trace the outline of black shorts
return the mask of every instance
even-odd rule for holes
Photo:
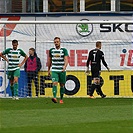
[[[100,78],[100,70],[98,68],[94,67],[92,67],[91,70],[92,79],[95,78]]]

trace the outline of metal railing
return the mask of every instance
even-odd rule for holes
[[[68,3],[64,0],[29,0],[0,0],[0,13],[28,13],[45,12],[70,12],[81,12],[88,11],[90,10],[86,10],[86,2],[90,3],[89,4],[89,8],[91,5],[91,3],[94,1],[80,0],[73,0]],[[96,5],[96,1],[95,4],[96,6],[100,6],[105,7],[108,3],[109,8],[107,11],[106,8],[102,11],[120,12],[122,3],[125,10],[126,11],[133,11],[133,9],[132,0],[125,1],[117,0],[99,0],[98,3],[99,3],[100,1],[101,5]],[[92,8],[91,11],[93,10],[93,7],[90,7]],[[95,6],[94,10],[95,12],[95,8],[96,8]],[[129,7],[130,7],[130,9],[128,8]],[[101,9],[100,10],[101,12]],[[127,6],[128,5],[128,7]]]

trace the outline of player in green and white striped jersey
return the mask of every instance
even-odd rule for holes
[[[59,82],[60,84],[60,103],[63,103],[63,97],[65,90],[64,85],[65,87],[66,77],[66,68],[68,64],[68,53],[67,49],[63,48],[61,48],[60,43],[60,39],[59,37],[55,37],[54,40],[55,48],[51,48],[49,51],[48,67],[48,74],[50,77],[50,69],[52,66],[52,77],[53,87],[52,91],[53,89],[53,94],[54,98],[52,98],[52,101],[55,103],[57,103],[56,95],[57,93],[57,86]]]
[[[10,88],[12,93],[13,99],[17,99],[18,101],[18,79],[20,76],[20,67],[24,64],[28,57],[27,56],[23,50],[19,49],[17,49],[18,45],[18,41],[17,40],[13,40],[12,43],[13,48],[8,48],[1,53],[0,54],[1,57],[5,59],[8,63],[8,78],[10,81]],[[21,56],[25,57],[23,61],[20,63],[19,64],[19,60]],[[6,58],[7,57],[3,55],[7,55],[8,57],[8,59]]]

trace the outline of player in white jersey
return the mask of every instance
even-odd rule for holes
[[[23,50],[19,49],[17,49],[18,45],[18,41],[17,40],[13,40],[12,43],[13,48],[12,46],[12,48],[8,48],[2,52],[0,54],[1,57],[5,59],[8,63],[8,78],[10,81],[10,87],[12,94],[13,99],[19,100],[18,99],[18,79],[20,76],[20,67],[24,64],[28,57],[27,56]],[[24,59],[20,64],[19,62],[20,56],[23,56],[24,58]],[[8,57],[8,58],[7,60],[6,56],[3,55],[7,55]]]
[[[57,86],[59,82],[60,84],[60,103],[63,103],[63,96],[65,92],[65,88],[64,88],[66,80],[66,68],[68,64],[68,53],[67,49],[61,47],[60,44],[60,39],[59,37],[55,37],[54,40],[55,47],[50,49],[49,52],[48,67],[48,74],[50,77],[50,69],[52,66],[52,77],[53,87],[52,91],[53,89],[53,94],[54,98],[52,98],[52,101],[55,103],[57,103],[56,95],[57,93]]]

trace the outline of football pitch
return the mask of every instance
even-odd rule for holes
[[[83,98],[64,98],[64,104],[53,103],[50,98],[28,98],[30,99],[23,98],[19,100],[14,100],[10,99],[0,98],[0,133],[133,133],[133,98],[107,98],[103,99],[99,98],[95,99]]]

